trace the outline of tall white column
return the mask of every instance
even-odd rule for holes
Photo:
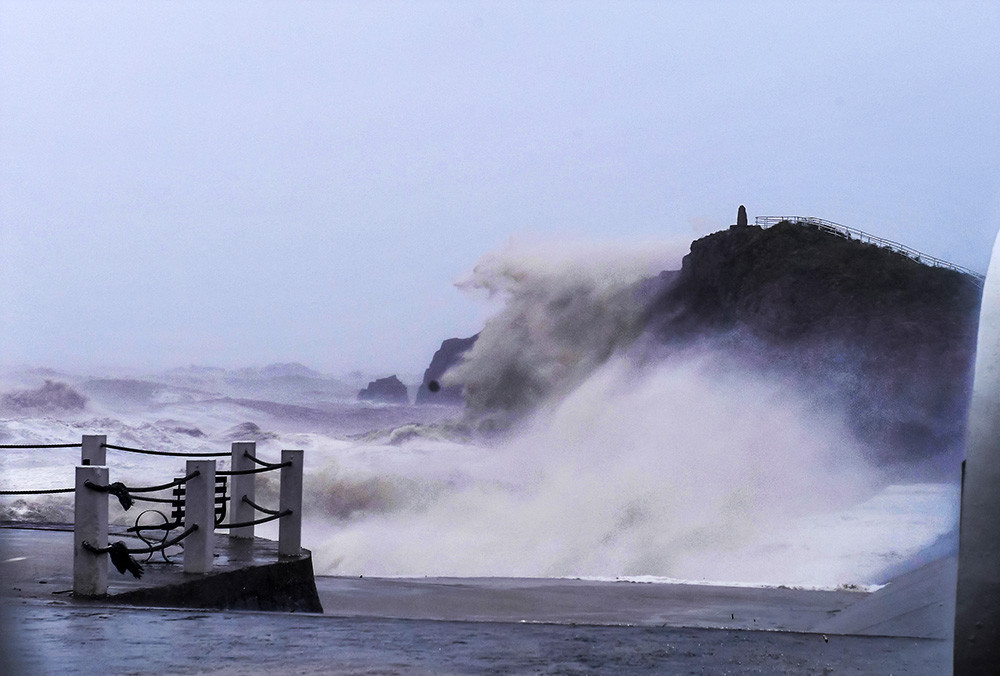
[[[954,674],[993,674],[1000,664],[1000,235],[994,246],[983,293],[979,326],[973,392],[968,423],[961,514],[954,650]]]

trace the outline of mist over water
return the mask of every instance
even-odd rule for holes
[[[836,418],[813,410],[796,393],[731,369],[724,356],[708,353],[669,359],[650,368],[638,368],[623,356],[607,363],[562,401],[540,413],[515,437],[479,451],[481,458],[470,458],[445,486],[433,484],[404,510],[378,509],[334,525],[332,534],[316,548],[317,567],[321,572],[375,575],[653,576],[805,584],[833,584],[856,580],[858,570],[828,570],[817,580],[815,561],[843,542],[789,543],[785,533],[794,521],[846,508],[872,495],[879,482]]]
[[[504,299],[462,364],[445,377],[469,384],[471,406],[465,411],[439,406],[389,406],[358,403],[345,383],[300,368],[274,367],[236,372],[194,369],[116,380],[31,372],[4,389],[0,442],[76,441],[81,433],[108,434],[109,442],[145,448],[218,451],[253,432],[261,458],[274,461],[282,448],[306,449],[304,546],[312,550],[317,574],[372,575],[656,577],[703,581],[829,586],[884,582],[884,571],[899,566],[952,530],[957,522],[958,486],[945,480],[905,485],[850,433],[851,406],[792,370],[771,368],[763,357],[748,362],[746,344],[738,351],[732,336],[682,347],[665,345],[643,333],[642,315],[647,299],[671,279],[658,272],[677,269],[686,245],[601,247],[555,243],[510,246],[485,258],[463,286]],[[45,453],[17,452],[2,455],[3,488],[71,485],[75,451]],[[182,474],[181,460],[116,454],[108,459],[117,480],[152,485]],[[66,521],[72,518],[71,496],[2,500],[0,514],[5,519]],[[276,477],[260,477],[257,502],[277,505]],[[112,510],[112,521],[126,526],[134,516]],[[277,535],[273,522],[257,531],[266,538]]]
[[[444,384],[464,384],[468,412],[504,427],[546,401],[567,394],[616,351],[629,346],[642,332],[642,316],[660,270],[678,270],[688,242],[586,243],[573,240],[511,241],[506,247],[483,258],[468,278],[460,283],[460,288],[502,298],[504,307],[487,321],[476,342],[463,361],[445,375]]]

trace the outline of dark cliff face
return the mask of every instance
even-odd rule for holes
[[[914,459],[961,447],[971,382],[981,290],[971,277],[956,271],[930,267],[888,250],[821,231],[807,225],[783,223],[765,230],[752,226],[736,226],[695,241],[674,283],[650,304],[648,326],[664,344],[686,344],[693,340],[727,337],[729,346],[756,367],[793,372],[818,393],[847,399],[854,430],[886,459]]]
[[[398,379],[396,374],[388,377],[377,379],[368,383],[367,387],[361,390],[358,394],[358,400],[403,404],[408,403],[408,396],[407,389],[403,383]]]
[[[463,387],[461,385],[441,386],[440,381],[445,372],[460,361],[465,353],[471,349],[478,338],[479,334],[466,338],[453,338],[445,340],[433,356],[430,365],[425,371],[421,384],[417,392],[415,404],[439,404],[460,405],[464,403]],[[438,384],[438,390],[432,391],[431,382]]]

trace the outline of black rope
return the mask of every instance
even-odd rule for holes
[[[291,461],[287,461],[284,463],[271,463],[261,460],[253,455],[248,452],[250,451],[245,451],[243,456],[249,459],[253,462],[264,467],[273,469],[278,468],[289,465]]]
[[[133,500],[136,501],[157,503],[172,504],[179,500],[176,498],[159,498],[140,496],[133,496]]]
[[[292,510],[284,510],[284,511],[265,517],[258,519],[244,522],[227,524],[217,524],[216,529],[227,529],[238,528],[266,523],[292,514]]]
[[[67,493],[74,492],[76,488],[67,488],[63,489],[49,489],[27,490],[20,491],[12,490],[6,490],[0,491],[0,495],[8,495],[12,496],[17,495],[37,495],[48,494]]]
[[[178,543],[198,529],[198,525],[194,524],[174,538],[157,545],[145,548],[127,549],[128,554],[136,554],[156,552]],[[101,548],[95,547],[86,541],[82,541],[82,548],[95,554],[109,553],[114,546],[114,544]]]
[[[117,482],[107,485],[102,485],[96,484],[88,480],[84,482],[84,485],[92,490],[108,493],[116,496],[119,500],[123,509],[127,510],[132,506],[134,499],[131,493],[152,492],[162,490],[185,483],[191,479],[200,475],[200,471],[196,470],[187,476],[182,478],[176,479],[170,483],[157,486],[132,488],[127,486],[121,482]]]
[[[216,471],[216,474],[220,476],[229,476],[255,474],[271,471],[292,465],[292,461],[287,461],[285,462],[252,469],[242,470]]]
[[[128,510],[132,506],[133,502],[129,489],[123,482],[115,482],[108,485],[99,485],[87,480],[83,483],[86,487],[96,491],[110,493],[118,498],[123,509]]]
[[[201,475],[199,470],[195,470],[194,472],[184,477],[176,479],[169,483],[156,486],[133,488],[129,488],[129,491],[133,493],[152,492],[163,490],[184,484],[194,478]]]
[[[179,457],[229,457],[232,453],[183,452],[155,451],[108,444],[102,444],[103,447],[106,448],[128,452],[151,455]]]
[[[266,514],[273,515],[279,514],[280,510],[274,510],[268,509],[258,505],[254,502],[244,495],[242,498],[242,502],[246,503],[258,511]]]
[[[45,449],[68,448],[82,448],[82,443],[74,443],[72,444],[4,444],[0,445],[0,449]]]

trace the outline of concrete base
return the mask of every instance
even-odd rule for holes
[[[310,551],[302,550],[304,555],[294,558],[284,558],[273,563],[253,566],[195,577],[190,576],[178,583],[138,589],[108,596],[108,601],[130,605],[227,610],[250,610],[322,613],[323,609],[316,588]]]
[[[119,574],[113,567],[108,576],[108,594],[97,600],[131,605],[226,610],[235,609],[323,613],[316,587],[310,551],[303,549],[300,557],[278,558],[278,543],[261,538],[241,539],[220,535],[215,540],[212,572],[204,574],[183,573],[182,555],[179,547],[170,548],[171,563],[165,562],[158,553],[147,563],[142,555],[133,557],[145,568],[141,579]],[[4,595],[27,597],[49,596],[54,593],[71,598],[73,533],[69,526],[19,524],[15,527],[0,528],[0,547],[5,553],[3,571]],[[141,541],[112,532],[109,538],[111,542],[122,539],[131,547],[144,546]]]

